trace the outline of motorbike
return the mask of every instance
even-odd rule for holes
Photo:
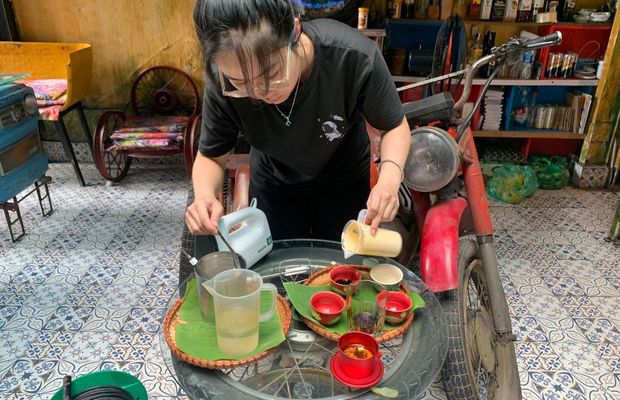
[[[493,226],[481,168],[470,123],[486,92],[503,64],[519,60],[521,52],[561,44],[561,31],[551,35],[529,40],[513,38],[478,60],[466,69],[397,88],[401,91],[465,76],[462,92],[456,103],[448,91],[403,104],[403,110],[412,130],[409,156],[404,167],[404,187],[412,201],[412,214],[399,215],[400,231],[405,232],[403,251],[396,261],[411,268],[419,250],[419,274],[426,286],[440,298],[447,321],[448,351],[442,370],[443,383],[449,400],[482,399],[511,400],[522,399],[514,345],[515,336],[512,332],[509,311],[499,273],[493,237]],[[223,188],[220,200],[228,213],[248,205],[249,172],[247,155],[233,155],[227,163]],[[473,107],[466,116],[458,117],[469,97],[476,71],[488,64],[494,65]],[[184,226],[183,247],[193,253],[194,240]],[[188,262],[181,256],[180,282],[190,275],[191,268],[182,268]],[[371,161],[371,181],[377,178],[376,166]],[[475,234],[475,241],[467,237]],[[188,205],[193,201],[191,192]]]
[[[498,269],[498,263],[493,241],[493,226],[481,168],[470,123],[484,96],[503,63],[519,60],[521,53],[561,43],[561,32],[530,40],[513,38],[472,64],[470,68],[414,84],[401,87],[400,91],[465,75],[462,93],[455,103],[449,92],[444,92],[402,105],[412,130],[410,151],[404,170],[404,183],[410,189],[416,225],[420,239],[419,250],[419,265],[421,278],[428,288],[440,297],[448,325],[448,352],[442,371],[443,382],[450,400],[481,399],[515,400],[522,398],[509,312]],[[471,111],[460,119],[455,118],[463,108],[470,95],[474,76],[482,66],[495,64]],[[464,237],[473,233],[475,240]]]

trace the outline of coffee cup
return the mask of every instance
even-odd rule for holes
[[[329,274],[331,288],[334,292],[344,296],[348,293],[353,294],[355,293],[358,284],[361,279],[361,273],[356,268],[349,266],[337,266],[330,269]]]
[[[370,271],[370,276],[373,281],[383,286],[390,291],[398,291],[400,287],[400,284],[403,278],[403,273],[401,269],[397,266],[391,264],[381,263],[372,267]],[[379,287],[376,286],[377,291],[380,291]]]

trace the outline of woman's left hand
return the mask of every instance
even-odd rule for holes
[[[395,217],[399,208],[399,201],[398,192],[400,185],[400,180],[397,179],[392,182],[383,182],[380,180],[371,191],[367,203],[368,213],[365,222],[371,224],[371,234],[375,235],[378,227],[381,222],[385,222],[392,221]]]

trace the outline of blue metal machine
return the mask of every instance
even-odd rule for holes
[[[0,207],[4,211],[12,240],[17,241],[24,233],[24,228],[18,203],[32,192],[37,192],[43,216],[49,215],[53,210],[49,193],[48,184],[50,179],[44,175],[48,168],[48,160],[42,149],[38,126],[38,111],[33,89],[21,84],[0,85]],[[36,188],[25,194],[20,200],[16,197],[33,183]],[[16,237],[13,231],[13,224],[21,224],[21,233]],[[46,212],[44,205],[44,199],[48,199],[49,208]],[[12,220],[10,212],[16,213],[17,218]],[[45,189],[45,195],[41,194],[41,188]]]

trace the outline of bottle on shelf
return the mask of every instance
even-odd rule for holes
[[[533,51],[527,51],[522,53],[521,60],[512,67],[517,69],[512,74],[514,78],[523,80],[527,80],[531,79],[532,72],[535,52]]]
[[[424,19],[428,17],[427,12],[430,4],[430,0],[415,0],[414,7],[414,14],[415,18],[420,19]]]
[[[469,19],[472,20],[478,20],[480,15],[481,5],[481,0],[471,0],[470,6],[469,9]]]
[[[468,10],[468,1],[466,0],[454,0],[453,5],[452,11],[452,15],[456,15],[463,19],[466,19],[467,14]]]
[[[446,20],[452,14],[453,4],[453,0],[439,0],[440,8],[440,19],[442,20]]]
[[[545,0],[532,0],[532,4],[531,19],[532,22],[536,22],[537,15],[543,12],[544,12]]]
[[[507,22],[512,22],[516,21],[517,17],[517,13],[519,4],[519,0],[506,0],[506,3],[504,16],[503,20]]]
[[[369,9],[367,8],[362,7],[358,8],[358,23],[357,28],[360,29],[367,29],[368,27],[368,19]]]
[[[544,8],[545,12],[556,12],[557,15],[559,13],[560,3],[560,1],[558,0],[545,0],[545,3]]]
[[[531,20],[531,18],[532,0],[519,0],[519,2],[516,19],[517,22],[527,22]]]
[[[481,0],[480,10],[480,14],[479,19],[482,20],[489,20],[491,19],[491,15],[493,4],[493,0]]]
[[[491,30],[487,30],[484,36],[483,47],[483,51],[482,55],[485,56],[491,54],[491,50],[495,45],[496,32]],[[495,66],[495,62],[491,60],[491,62],[483,67],[483,76],[488,78],[493,70]]]
[[[491,16],[491,20],[494,21],[502,21],[504,17],[507,1],[505,0],[495,0],[492,5]]]
[[[390,0],[388,3],[388,18],[400,19],[401,17],[403,0]]]
[[[558,21],[563,21],[565,20],[563,16],[564,11],[566,2],[566,0],[556,0],[557,4],[556,8],[557,16]],[[553,6],[551,5],[550,5],[551,7]]]
[[[514,127],[517,128],[525,129],[528,127],[529,117],[529,105],[528,92],[526,89],[522,89],[520,98],[517,107],[514,111],[513,117]]]
[[[477,25],[473,25],[472,24],[470,33],[467,37],[467,44],[468,54],[471,54],[471,50],[477,33],[478,33],[478,27]]]
[[[401,13],[403,18],[407,18],[412,19],[415,17],[415,0],[404,0],[403,3],[403,9]]]
[[[571,22],[573,21],[573,17],[575,10],[576,4],[576,0],[565,0],[564,2],[564,6],[562,12],[562,21]]]
[[[387,0],[373,0],[370,5],[369,9],[368,28],[385,28],[385,20],[387,16]]]
[[[474,41],[472,45],[470,53],[469,62],[472,65],[483,56],[482,55],[483,51],[483,47],[481,41],[481,34],[478,32],[475,37]]]
[[[528,128],[534,128],[535,126],[535,111],[533,111],[537,109],[537,91],[533,91],[531,94],[528,109],[528,120],[527,124]]]

